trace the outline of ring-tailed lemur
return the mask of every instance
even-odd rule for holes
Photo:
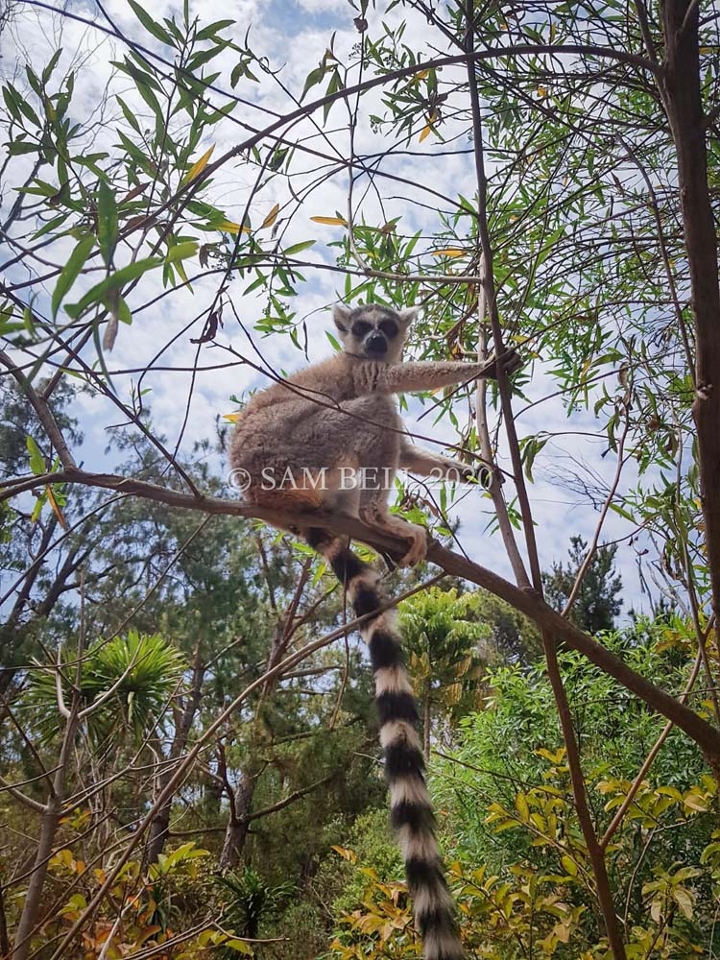
[[[478,475],[468,466],[413,446],[407,438],[394,395],[406,391],[423,391],[495,375],[495,363],[433,362],[401,362],[401,353],[415,310],[396,311],[374,303],[351,310],[335,306],[334,317],[344,351],[256,394],[241,413],[230,447],[231,466],[245,477],[247,501],[286,514],[289,528],[298,530],[292,515],[312,510],[352,516],[378,532],[409,540],[409,548],[399,563],[410,567],[424,558],[427,546],[425,529],[389,514],[387,502],[397,469],[467,481]],[[424,760],[417,731],[418,713],[404,662],[393,610],[380,611],[386,600],[376,572],[352,553],[345,541],[323,528],[321,515],[317,525],[299,531],[328,562],[347,592],[356,616],[367,617],[360,630],[369,648],[374,675],[380,734],[390,792],[391,817],[400,842],[425,960],[461,960],[462,950],[453,916],[454,910],[435,837],[435,820],[424,777]],[[501,358],[510,373],[521,362],[512,350]]]

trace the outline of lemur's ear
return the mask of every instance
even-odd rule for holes
[[[341,335],[346,335],[349,330],[349,326],[350,310],[340,304],[333,305],[333,318],[336,326]]]
[[[402,310],[397,314],[402,324],[407,328],[412,323],[419,313],[419,307],[413,307]]]

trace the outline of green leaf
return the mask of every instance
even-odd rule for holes
[[[128,0],[128,1],[136,16],[146,30],[153,36],[161,42],[171,46],[175,46],[173,39],[167,31],[149,16],[145,9],[135,0]]]
[[[26,306],[23,312],[23,323],[25,328],[31,337],[34,337],[36,328],[32,311],[30,307]]]
[[[336,67],[333,71],[331,78],[325,93],[326,97],[332,95],[345,88],[340,76],[339,70]],[[323,109],[324,120],[326,120],[334,102],[326,103]]]
[[[110,61],[110,65],[115,67],[122,72],[130,76],[136,83],[146,85],[158,91],[162,89],[160,85],[152,75],[126,59],[123,61]]]
[[[249,956],[253,955],[252,947],[247,943],[241,940],[234,938],[223,941],[222,946],[228,949],[232,949],[234,951],[243,955]]]
[[[629,512],[618,505],[617,503],[611,502],[610,507],[613,511],[625,519],[635,524],[635,518]]]
[[[321,66],[311,71],[307,76],[300,98],[300,101],[302,101],[309,89],[319,83],[322,79],[325,73],[325,69]]]
[[[43,70],[42,75],[42,80],[43,84],[47,83],[55,69],[64,49],[62,48],[58,48],[53,55],[47,65]]]
[[[117,318],[122,322],[128,325],[132,325],[132,316],[126,301],[120,296],[118,296],[117,311]]]
[[[157,257],[152,257],[130,264],[113,273],[89,290],[78,303],[66,306],[65,310],[72,319],[76,319],[93,304],[102,301],[110,290],[120,288],[126,283],[141,276],[146,272],[162,264],[162,259]]]
[[[32,235],[32,239],[35,240],[67,224],[67,214],[63,213],[49,220],[37,231]],[[61,236],[65,235],[66,231],[62,231],[52,239],[57,239]]]
[[[301,242],[290,246],[283,251],[283,256],[292,256],[312,247],[317,242],[314,239]]]
[[[38,498],[31,515],[31,522],[34,523],[38,521],[42,512],[43,507],[47,501],[47,490],[45,489]]]
[[[15,156],[23,154],[36,153],[39,148],[38,144],[33,142],[23,141],[12,141],[7,144],[7,149],[10,156]]]
[[[193,55],[189,60],[187,64],[187,70],[193,72],[203,65],[216,57],[225,51],[222,46],[216,46],[209,49],[200,51]]]
[[[116,199],[112,190],[105,181],[101,180],[99,184],[97,198],[98,240],[102,257],[107,266],[111,265],[117,241],[118,231],[118,215]]]
[[[195,241],[187,241],[175,245],[169,249],[166,258],[166,263],[173,263],[196,255],[198,248],[198,243]]]
[[[55,318],[62,300],[74,283],[89,255],[95,243],[95,238],[91,235],[87,235],[79,241],[69,258],[59,277],[52,295],[51,303],[53,319]]]
[[[136,86],[140,95],[154,113],[157,123],[164,124],[164,115],[157,98],[148,84],[141,81],[136,81]]]
[[[26,438],[26,446],[29,453],[29,464],[33,475],[38,476],[46,472],[45,460],[35,440],[29,434]]]
[[[220,31],[234,25],[236,21],[231,19],[217,21],[205,27],[196,34],[196,40],[205,40],[215,36]]]
[[[140,133],[140,125],[136,116],[130,109],[120,96],[116,96],[116,100],[120,106],[126,120],[129,124],[136,132]]]
[[[37,127],[43,127],[37,115],[33,109],[21,94],[17,93],[17,97],[16,101],[19,109],[26,118]]]
[[[14,305],[9,301],[4,301],[0,307],[0,336],[4,336],[18,331],[24,328],[24,324],[13,319],[14,317]]]
[[[2,91],[4,101],[9,112],[13,119],[20,123],[22,118],[17,102],[17,94],[12,85],[6,85]]]

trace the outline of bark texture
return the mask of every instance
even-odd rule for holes
[[[699,35],[698,30],[700,4],[691,0],[666,0],[661,6],[665,44],[664,68],[660,83],[665,107],[676,148],[679,192],[693,307],[696,354],[696,395],[693,409],[697,433],[701,480],[702,505],[714,611],[720,614],[720,289],[718,280],[717,241],[708,183],[706,134],[700,77]]]

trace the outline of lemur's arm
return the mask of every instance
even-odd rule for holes
[[[465,482],[477,480],[484,486],[489,486],[491,475],[490,469],[484,463],[477,466],[469,465],[420,448],[407,441],[402,443],[400,451],[399,467],[412,473],[455,482]]]
[[[364,381],[358,392],[362,392],[362,386],[369,393],[396,393],[432,390],[481,378],[495,378],[497,359],[482,363],[471,363],[451,361],[420,361],[392,364],[373,364],[365,368],[356,368]],[[522,362],[516,351],[505,351],[500,360],[508,373],[512,373]]]

